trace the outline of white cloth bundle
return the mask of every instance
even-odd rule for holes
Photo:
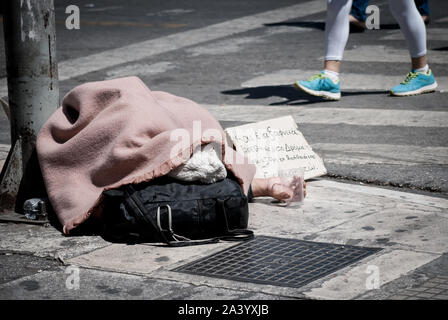
[[[208,184],[213,183],[226,178],[227,174],[226,168],[218,156],[213,144],[208,144],[206,145],[200,146],[195,149],[190,159],[182,165],[181,165],[167,175],[173,178],[184,181],[197,181]]]

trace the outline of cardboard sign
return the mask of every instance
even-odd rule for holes
[[[305,168],[304,180],[324,175],[328,173],[321,158],[314,152],[300,131],[292,116],[287,116],[279,118],[225,129],[228,136],[229,144],[235,146],[236,150],[246,155],[251,163],[255,164],[257,168],[256,178],[266,178],[277,176],[279,169],[283,170],[287,170],[301,167]]]

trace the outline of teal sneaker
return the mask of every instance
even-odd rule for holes
[[[341,96],[340,89],[340,83],[339,79],[336,83],[330,78],[322,72],[313,76],[307,81],[297,81],[294,83],[294,87],[307,93],[314,96],[319,96],[331,100],[339,100]]]
[[[418,72],[413,71],[408,73],[405,80],[398,85],[394,87],[390,90],[391,95],[398,96],[405,96],[416,95],[428,92],[433,92],[437,87],[437,83],[434,78],[433,74],[431,70],[429,70],[428,73]]]

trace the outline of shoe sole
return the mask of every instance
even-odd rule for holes
[[[309,94],[314,96],[323,97],[324,99],[331,100],[335,101],[340,99],[341,95],[340,93],[332,93],[324,91],[319,91],[311,90],[307,88],[300,85],[299,83],[295,82],[294,84],[294,88],[305,92]]]
[[[391,95],[396,96],[410,96],[417,95],[425,93],[434,92],[438,85],[437,82],[434,82],[433,84],[426,86],[416,90],[405,92],[399,93],[395,93],[392,91],[390,91]]]

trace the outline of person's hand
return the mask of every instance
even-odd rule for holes
[[[278,177],[273,177],[268,179],[260,178],[253,179],[251,186],[252,186],[253,197],[258,197],[269,196],[282,201],[288,201],[288,198],[292,200],[295,196],[299,197],[298,191],[300,190],[300,182],[303,183],[303,187],[304,197],[306,196],[306,185],[305,181],[301,182],[301,178],[295,177],[292,184],[287,185]]]
[[[298,177],[294,177],[292,181],[289,185],[285,185],[285,183],[278,177],[268,178],[267,185],[267,195],[272,197],[278,200],[285,201],[291,201],[296,198],[300,198],[299,191],[300,193],[301,188],[300,184],[303,183],[303,188],[304,198],[306,195],[306,182]]]

